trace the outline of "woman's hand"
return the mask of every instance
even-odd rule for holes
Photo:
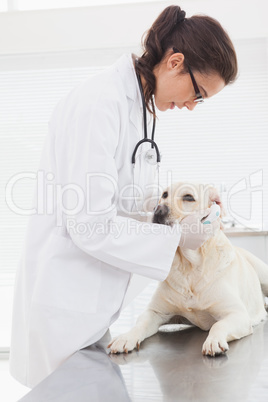
[[[192,214],[181,220],[180,224],[181,238],[179,243],[179,247],[191,249],[195,250],[200,247],[220,229],[220,220],[218,219],[213,222],[214,223],[208,224],[204,224],[200,221],[205,217],[208,216],[210,212],[210,207],[207,210],[197,213]]]

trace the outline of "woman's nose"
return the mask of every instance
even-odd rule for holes
[[[196,107],[197,103],[193,101],[189,101],[185,102],[185,105],[188,109],[192,111]]]

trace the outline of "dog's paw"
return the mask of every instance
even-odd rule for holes
[[[111,349],[110,353],[116,354],[114,353],[126,353],[130,352],[134,349],[137,348],[139,351],[140,343],[141,342],[139,338],[135,333],[130,331],[130,332],[121,335],[113,339],[112,339],[111,343],[106,347]]]
[[[204,355],[206,355],[214,357],[214,356],[222,354],[229,350],[229,348],[228,344],[225,339],[215,339],[217,338],[208,337],[204,343],[202,349],[203,356]]]

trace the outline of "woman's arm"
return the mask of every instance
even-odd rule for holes
[[[71,238],[76,245],[85,252],[94,257],[117,268],[158,280],[164,280],[168,274],[180,239],[178,228],[173,228],[163,225],[142,222],[126,217],[118,216],[116,205],[116,189],[118,181],[118,172],[115,157],[116,151],[120,136],[121,122],[120,118],[119,105],[115,102],[101,100],[103,102],[96,102],[86,114],[77,112],[73,119],[66,119],[64,107],[61,112],[62,116],[55,123],[51,122],[55,137],[55,152],[58,169],[57,175],[63,186],[71,183],[75,184],[75,189],[84,194],[85,200],[84,204],[74,210],[77,205],[77,191],[69,189],[63,192],[63,203],[65,211],[61,211],[63,215],[63,222]],[[127,149],[125,164],[129,164]],[[86,232],[77,230],[79,228],[87,228]],[[67,209],[73,212],[66,213]]]

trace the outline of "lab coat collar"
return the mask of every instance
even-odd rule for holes
[[[137,130],[138,132],[138,140],[141,136],[141,123],[143,108],[141,95],[137,78],[131,54],[124,54],[117,62],[117,69],[120,75],[125,89],[126,95],[130,102],[130,112],[129,116],[130,120]]]
[[[133,63],[132,54],[125,54],[117,61],[116,66],[117,64],[117,70],[119,71],[120,75],[125,87],[127,97],[134,101],[138,99],[140,110],[143,107],[142,102],[138,81]]]

